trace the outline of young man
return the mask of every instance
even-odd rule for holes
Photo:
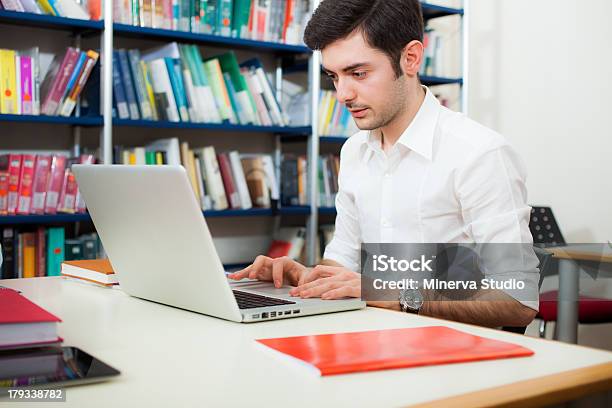
[[[321,50],[323,68],[335,85],[338,100],[347,106],[361,131],[348,139],[341,151],[335,234],[320,265],[310,269],[288,258],[272,259],[261,255],[247,268],[230,276],[237,280],[245,278],[271,280],[279,288],[284,281],[296,287],[291,291],[294,296],[330,298],[361,297],[360,247],[363,242],[400,243],[466,243],[470,242],[531,243],[532,239],[528,226],[530,208],[526,203],[525,172],[519,157],[503,137],[459,114],[442,107],[430,91],[421,85],[418,74],[424,55],[423,38],[424,26],[419,2],[415,0],[324,0],[316,10],[305,31],[304,41],[312,50]],[[526,326],[536,315],[538,271],[536,266],[522,275],[533,296],[532,301],[518,300],[501,291],[486,294],[474,301],[425,301],[414,313],[488,326]],[[368,304],[400,310],[400,301]]]

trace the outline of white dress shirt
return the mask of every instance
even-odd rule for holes
[[[382,150],[379,131],[361,131],[349,138],[342,148],[340,156],[339,189],[336,199],[337,216],[334,237],[325,250],[324,258],[333,260],[354,271],[360,272],[360,249],[362,243],[524,243],[531,244],[533,240],[528,227],[531,209],[526,203],[525,168],[519,156],[504,137],[458,113],[443,107],[426,87],[426,96],[416,116],[392,148],[386,153]],[[519,278],[525,281],[532,300],[519,299],[511,290],[506,292],[531,308],[538,310],[538,279],[537,259],[533,253],[529,269],[519,272]]]

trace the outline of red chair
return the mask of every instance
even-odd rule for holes
[[[560,230],[550,207],[533,207],[529,226],[534,240],[534,245],[549,246],[557,246],[566,244],[564,238]],[[612,300],[579,295],[578,304],[578,323],[583,324],[612,323]],[[548,291],[540,294],[539,311],[536,318],[540,319],[539,332],[540,337],[545,337],[546,327],[548,322],[557,320],[557,307],[558,291]]]
[[[591,297],[580,295],[578,302],[578,322],[581,324],[589,324],[608,323],[612,322],[612,300],[608,299]],[[557,307],[558,291],[550,291],[540,294],[539,311],[536,318],[541,319],[539,329],[539,333],[540,337],[545,338],[546,326],[548,322],[557,320]]]

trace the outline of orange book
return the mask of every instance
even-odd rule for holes
[[[22,250],[23,258],[23,278],[31,278],[36,277],[36,237],[35,233],[23,233],[23,246]]]
[[[99,284],[106,286],[113,286],[118,284],[118,281],[111,264],[108,259],[98,259],[94,260],[84,260],[66,261],[61,264],[61,275],[68,277],[82,280]]]
[[[444,364],[529,356],[535,353],[531,350],[514,344],[473,335],[443,326],[410,328],[318,335],[265,339],[258,339],[259,343],[313,366],[324,376],[329,375]]]

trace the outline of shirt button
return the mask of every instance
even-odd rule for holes
[[[386,179],[390,179],[392,177],[391,173],[388,172],[384,174],[384,176]]]
[[[385,227],[390,227],[391,225],[390,221],[389,220],[385,218],[386,219],[382,219],[382,226]]]

